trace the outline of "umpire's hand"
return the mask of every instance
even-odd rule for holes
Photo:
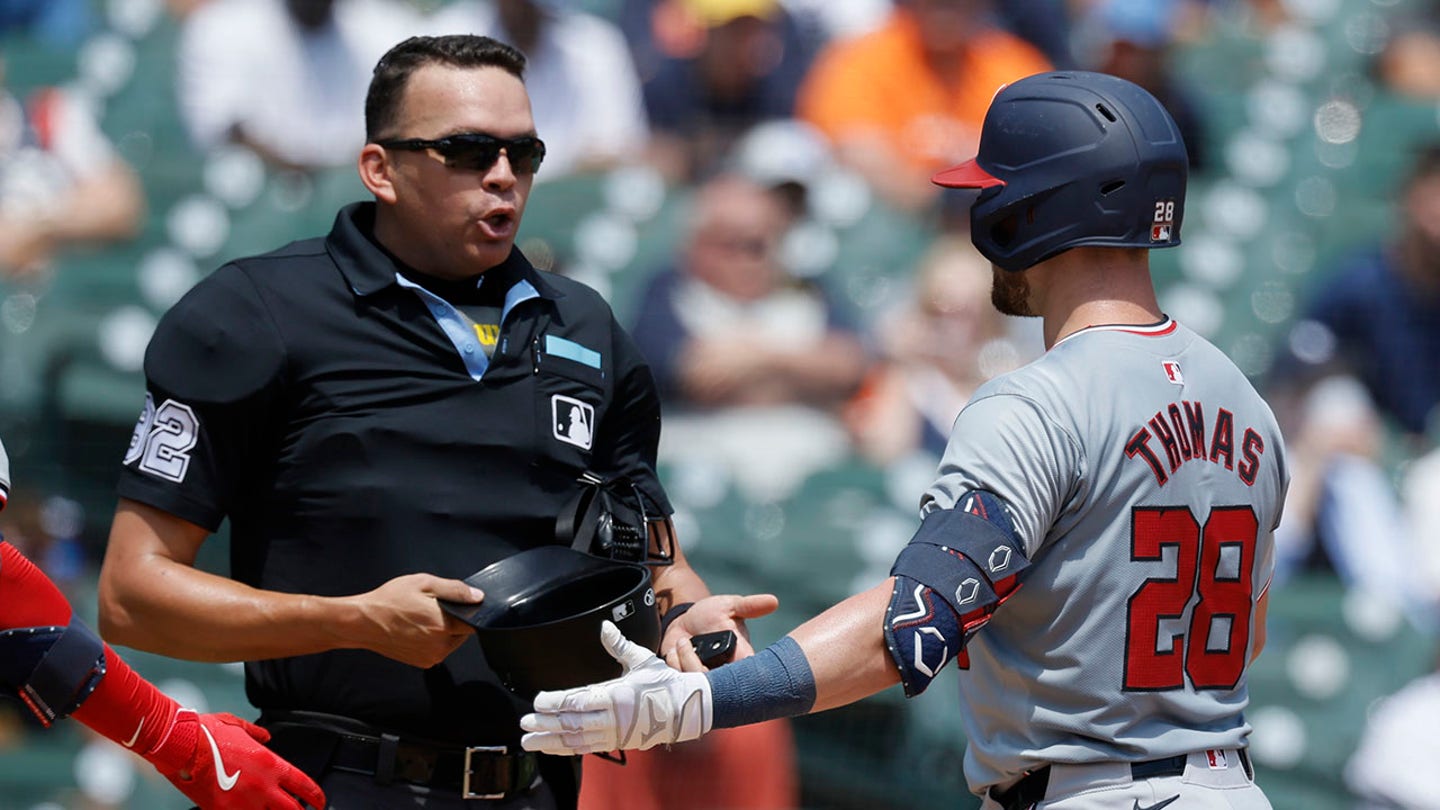
[[[375,590],[349,598],[357,610],[353,620],[346,623],[343,631],[349,646],[363,648],[416,667],[427,668],[437,665],[474,634],[471,627],[445,613],[439,606],[438,599],[470,604],[482,602],[485,594],[460,580],[446,579],[427,574],[411,574],[392,579]]]
[[[708,669],[701,661],[689,641],[693,636],[724,630],[733,630],[737,637],[735,651],[730,660],[739,660],[754,654],[744,620],[762,617],[775,611],[779,605],[778,597],[768,594],[734,595],[728,594],[711,596],[701,599],[669,626],[659,648],[670,667],[688,672],[703,672]]]

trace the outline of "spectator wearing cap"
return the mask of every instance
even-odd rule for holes
[[[537,130],[547,145],[545,172],[536,176],[538,183],[575,173],[606,169],[642,153],[649,136],[639,78],[623,35],[611,21],[574,9],[574,0],[461,0],[437,11],[430,24],[436,34],[469,33],[491,36],[518,47],[527,57],[526,80]]]
[[[994,93],[1004,84],[1052,67],[1041,51],[998,26],[990,0],[899,0],[883,27],[858,38],[833,43],[821,53],[801,88],[796,114],[819,128],[834,143],[839,159],[854,168],[891,204],[908,211],[931,206],[938,192],[927,180],[935,171],[975,155],[984,114]]]
[[[407,5],[396,0],[208,0],[182,18],[176,78],[181,118],[195,147],[205,151],[230,142],[250,148],[275,168],[311,170],[351,164],[362,144],[364,103],[372,67],[391,46],[417,31],[420,21]]]
[[[1181,8],[1180,0],[1103,0],[1094,6],[1082,24],[1078,39],[1085,44],[1082,48],[1089,69],[1119,76],[1142,86],[1163,103],[1174,119],[1185,142],[1192,172],[1201,172],[1207,167],[1208,145],[1201,118],[1190,88],[1172,71],[1170,59]]]
[[[694,181],[721,169],[734,142],[753,125],[792,116],[799,85],[809,67],[814,52],[800,32],[795,20],[777,0],[660,0],[651,6],[648,29],[637,46],[642,54],[653,47],[641,69],[645,101],[653,136],[650,150],[654,162],[666,177],[678,182]]]
[[[763,185],[778,194],[786,207],[788,225],[795,226],[813,216],[811,186],[835,169],[828,143],[818,131],[798,119],[788,118],[764,122],[749,129],[733,144],[726,165],[727,169]]]

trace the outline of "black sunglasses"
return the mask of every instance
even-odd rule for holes
[[[498,160],[500,152],[504,151],[514,171],[521,174],[533,174],[538,170],[547,151],[544,143],[537,137],[527,136],[511,139],[504,139],[481,133],[464,133],[433,140],[419,139],[398,139],[375,142],[384,148],[412,151],[434,150],[442,157],[447,167],[476,171],[489,170]]]

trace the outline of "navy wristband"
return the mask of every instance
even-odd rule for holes
[[[787,636],[774,644],[746,659],[719,667],[707,673],[712,687],[713,728],[732,727],[805,714],[815,705],[816,686],[813,674],[802,649],[791,637]]]
[[[685,602],[673,606],[660,618],[660,636],[663,639],[671,624],[694,606],[694,602]]]

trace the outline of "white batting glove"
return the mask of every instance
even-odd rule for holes
[[[675,671],[647,649],[626,639],[614,624],[606,620],[601,629],[601,644],[623,667],[623,675],[606,682],[564,690],[538,693],[534,701],[534,712],[521,718],[523,748],[548,754],[572,755],[646,748],[696,739],[711,729],[712,701],[710,682],[704,673]]]

